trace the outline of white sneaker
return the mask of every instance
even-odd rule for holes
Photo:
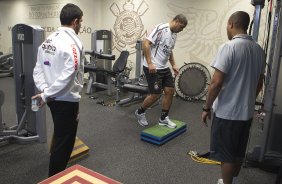
[[[224,184],[223,181],[223,179],[218,179],[217,184]]]
[[[146,121],[145,113],[139,114],[138,115],[138,110],[135,111],[135,116],[137,119],[138,123],[142,126],[147,126],[148,124],[147,119]]]
[[[176,128],[176,124],[171,121],[168,116],[163,120],[159,119],[159,125],[164,126],[166,126],[170,128]]]

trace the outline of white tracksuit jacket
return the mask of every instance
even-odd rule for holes
[[[45,102],[48,97],[53,98],[58,101],[63,101],[78,102],[81,97],[79,93],[83,86],[83,74],[84,62],[83,60],[84,56],[83,47],[81,42],[77,36],[73,29],[65,27],[60,27],[57,32],[51,34],[41,45],[38,49],[37,61],[33,73],[33,78],[36,86],[38,90],[42,92],[41,97]]]

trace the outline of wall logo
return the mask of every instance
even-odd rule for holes
[[[137,40],[145,36],[147,32],[143,32],[144,28],[143,24],[140,17],[141,16],[148,10],[148,4],[143,0],[139,6],[138,7],[136,12],[134,8],[133,0],[125,0],[125,4],[123,6],[123,11],[120,11],[120,10],[116,3],[113,3],[110,8],[111,11],[117,18],[114,25],[113,42],[113,49],[117,49],[117,50],[121,51],[125,48],[131,53],[135,53],[135,45]]]
[[[218,47],[225,41],[227,41],[226,30],[226,26],[229,16],[239,8],[244,6],[245,2],[244,0],[227,0],[222,4],[220,12],[212,9],[204,9],[201,7],[184,7],[171,2],[167,4],[168,8],[171,10],[170,15],[175,15],[181,12],[186,16],[188,20],[188,24],[187,28],[180,33],[177,41],[178,47],[184,48],[191,58],[190,59],[207,64],[208,65],[218,51]],[[266,17],[262,15],[261,26],[265,25],[263,18]]]

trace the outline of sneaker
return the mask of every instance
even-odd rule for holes
[[[223,179],[218,179],[217,184],[224,184],[223,181]]]
[[[139,115],[138,110],[135,111],[135,116],[137,119],[138,123],[142,126],[147,126],[148,124],[147,119],[146,121],[145,113],[140,114]]]
[[[176,128],[176,124],[171,121],[168,116],[163,120],[159,119],[159,125],[164,126],[166,126],[170,128]]]

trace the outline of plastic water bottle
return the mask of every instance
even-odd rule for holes
[[[37,99],[32,99],[31,104],[31,110],[35,112],[39,110],[38,101]]]

